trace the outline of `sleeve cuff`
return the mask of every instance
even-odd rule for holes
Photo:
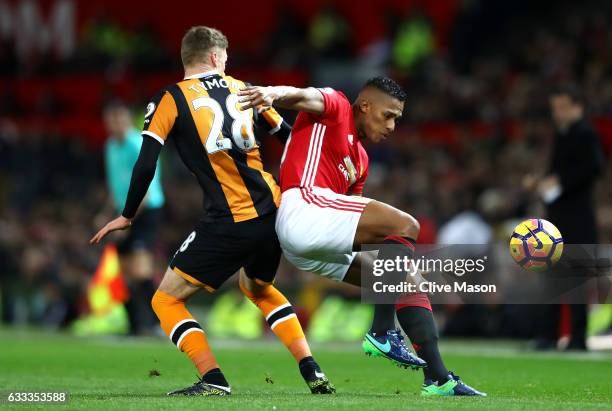
[[[155,139],[156,140],[163,146],[165,142],[164,141],[160,136],[153,132],[147,130],[143,130],[141,134],[149,136]]]
[[[278,125],[269,131],[269,134],[272,135],[279,131],[281,129],[283,122],[284,121],[282,117],[281,117],[278,123]]]
[[[131,220],[134,218],[134,215],[132,215],[130,216],[128,212],[127,214],[124,208],[124,212],[123,210],[121,214],[124,218]]]

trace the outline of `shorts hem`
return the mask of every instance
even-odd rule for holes
[[[270,281],[261,280],[261,279],[253,277],[254,278],[248,277],[251,279],[258,285],[263,286],[269,285],[273,285],[274,284],[274,280]]]
[[[172,271],[181,277],[188,282],[198,287],[206,289],[208,292],[212,293],[216,292],[216,289],[200,281],[179,269],[179,268],[175,266],[176,267],[170,267]]]

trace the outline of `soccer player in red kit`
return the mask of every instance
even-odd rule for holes
[[[239,92],[242,109],[257,108],[261,110],[273,106],[300,111],[295,122],[281,162],[281,204],[276,217],[276,229],[286,258],[301,270],[309,271],[334,280],[360,286],[362,257],[358,251],[363,244],[380,244],[377,259],[412,258],[420,227],[416,219],[404,212],[384,203],[361,196],[368,172],[368,156],[362,144],[364,138],[377,144],[390,136],[403,112],[406,94],[396,82],[386,77],[376,77],[366,82],[352,106],[344,94],[330,88],[297,88],[285,86],[265,87],[248,87]],[[425,381],[422,391],[423,395],[484,395],[465,384],[444,366],[437,346],[438,336],[428,297],[423,292],[405,295],[399,305],[377,304],[371,329],[364,338],[363,347],[367,354],[384,357],[400,365],[424,369]],[[396,308],[399,321],[421,359],[411,354],[404,344],[401,332],[394,327]]]

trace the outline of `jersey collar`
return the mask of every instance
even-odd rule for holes
[[[207,77],[212,75],[219,74],[218,70],[214,69],[209,71],[195,74],[190,76],[184,77],[184,80],[194,79],[196,78]]]

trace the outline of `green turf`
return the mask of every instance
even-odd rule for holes
[[[80,339],[69,336],[0,329],[0,391],[14,390],[29,391],[65,390],[70,392],[69,409],[117,410],[217,409],[308,410],[482,409],[491,410],[522,409],[550,409],[561,410],[612,409],[612,354],[560,355],[538,355],[521,353],[513,347],[494,342],[463,342],[444,345],[446,363],[468,383],[490,394],[488,398],[422,398],[417,396],[422,374],[393,367],[384,360],[366,358],[359,350],[359,344],[315,346],[315,356],[339,391],[335,396],[313,396],[309,394],[291,357],[273,340],[250,344],[227,342],[213,342],[216,354],[233,388],[233,396],[223,398],[168,398],[163,395],[167,391],[189,385],[195,381],[195,372],[188,361],[167,340],[101,339]],[[157,370],[161,376],[148,376],[151,370]],[[13,406],[14,410],[37,407]],[[50,409],[61,409],[65,407],[54,406]]]

